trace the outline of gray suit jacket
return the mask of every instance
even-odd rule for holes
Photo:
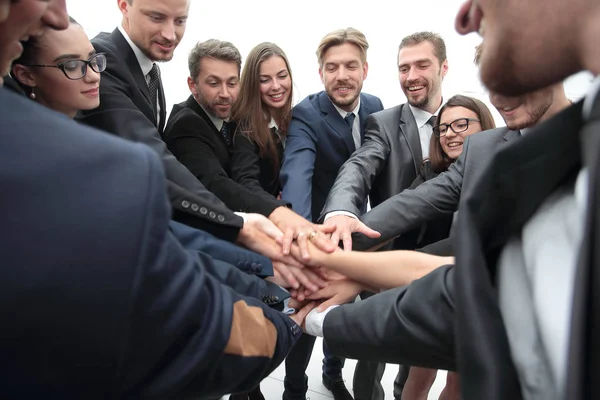
[[[376,206],[392,196],[409,187],[415,179],[422,161],[422,155],[417,124],[407,103],[369,115],[366,121],[364,144],[346,161],[339,171],[338,176],[328,196],[321,214],[321,220],[329,212],[342,210],[351,212],[358,216],[364,205],[365,199],[369,196],[372,208]]]
[[[380,232],[382,237],[372,239],[360,234],[355,234],[353,238],[353,248],[357,250],[365,250],[394,238],[420,226],[424,222],[430,221],[455,212],[458,208],[462,187],[472,185],[488,164],[492,154],[496,151],[498,147],[519,136],[519,132],[509,130],[505,127],[478,133],[470,136],[465,141],[463,151],[457,161],[453,163],[447,171],[423,183],[413,190],[405,190],[391,197],[361,217],[362,221],[371,228]]]
[[[457,267],[442,267],[408,286],[379,294],[359,303],[341,306],[330,312],[325,319],[323,329],[325,339],[332,353],[339,356],[427,366],[434,368],[458,367],[461,377],[461,393],[463,399],[522,400],[519,378],[511,358],[509,344],[497,301],[498,281],[496,277],[498,256],[509,238],[521,230],[545,199],[586,165],[589,169],[588,206],[585,230],[580,251],[572,310],[568,373],[568,399],[594,399],[600,396],[597,373],[600,362],[600,251],[600,157],[600,98],[597,98],[589,121],[581,123],[581,103],[576,104],[545,122],[524,137],[501,148],[493,155],[481,178],[465,190],[458,219],[456,255]],[[457,361],[452,361],[454,351]]]

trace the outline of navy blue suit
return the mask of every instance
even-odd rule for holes
[[[295,212],[307,219],[316,222],[318,219],[328,194],[337,176],[339,169],[355,150],[351,129],[341,116],[332,103],[326,92],[323,91],[309,96],[294,107],[290,126],[287,137],[283,163],[280,175],[282,186],[282,199],[291,203]],[[361,106],[358,112],[361,126],[361,139],[364,138],[364,128],[367,117],[371,114],[382,110],[383,106],[379,98],[368,94],[360,93]]]
[[[310,221],[317,222],[329,192],[334,183],[340,168],[356,149],[351,128],[337,111],[326,92],[323,91],[309,96],[294,107],[287,137],[280,177],[282,185],[282,199],[291,203],[294,211]],[[284,400],[304,399],[307,388],[307,378],[305,373],[314,345],[315,337],[308,335],[304,335],[286,359],[286,371]],[[367,117],[372,113],[382,110],[383,106],[379,98],[368,94],[360,93],[361,104],[358,112],[361,128],[361,143],[364,139],[364,130]],[[342,371],[344,359],[332,356],[324,343],[323,374],[329,379],[334,381],[342,379]]]
[[[0,184],[2,190],[0,213],[0,260],[0,315],[2,319],[0,334],[0,384],[3,398],[126,399],[214,398],[223,394],[252,388],[281,362],[302,331],[292,320],[255,299],[241,296],[209,273],[216,268],[212,259],[200,252],[185,251],[170,231],[171,208],[167,196],[165,174],[158,156],[146,146],[132,143],[81,125],[4,89],[0,89]],[[232,266],[233,274],[245,275]]]

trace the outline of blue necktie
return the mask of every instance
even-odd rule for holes
[[[354,121],[355,119],[355,114],[353,113],[348,113],[344,119],[351,129],[352,131]]]

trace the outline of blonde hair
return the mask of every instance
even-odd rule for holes
[[[323,67],[323,56],[329,48],[347,43],[351,43],[359,48],[361,61],[364,65],[366,61],[367,52],[369,45],[364,34],[355,28],[350,27],[345,29],[338,29],[327,34],[320,42],[316,52],[320,67]]]

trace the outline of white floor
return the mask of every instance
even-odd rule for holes
[[[307,372],[309,380],[309,390],[306,397],[312,400],[327,400],[332,398],[331,393],[322,385],[321,378],[321,368],[323,355],[322,350],[322,339],[318,338],[316,342]],[[283,385],[283,381],[285,374],[285,367],[282,363],[272,374],[261,383],[261,388],[266,400],[280,400],[284,389]],[[393,383],[398,369],[396,365],[388,364],[384,375],[382,381],[385,392],[385,398],[389,400],[393,400]],[[446,376],[445,372],[440,371],[429,395],[429,400],[436,400],[444,387]],[[347,360],[343,372],[347,387],[352,394],[352,379],[356,362],[355,360]]]

